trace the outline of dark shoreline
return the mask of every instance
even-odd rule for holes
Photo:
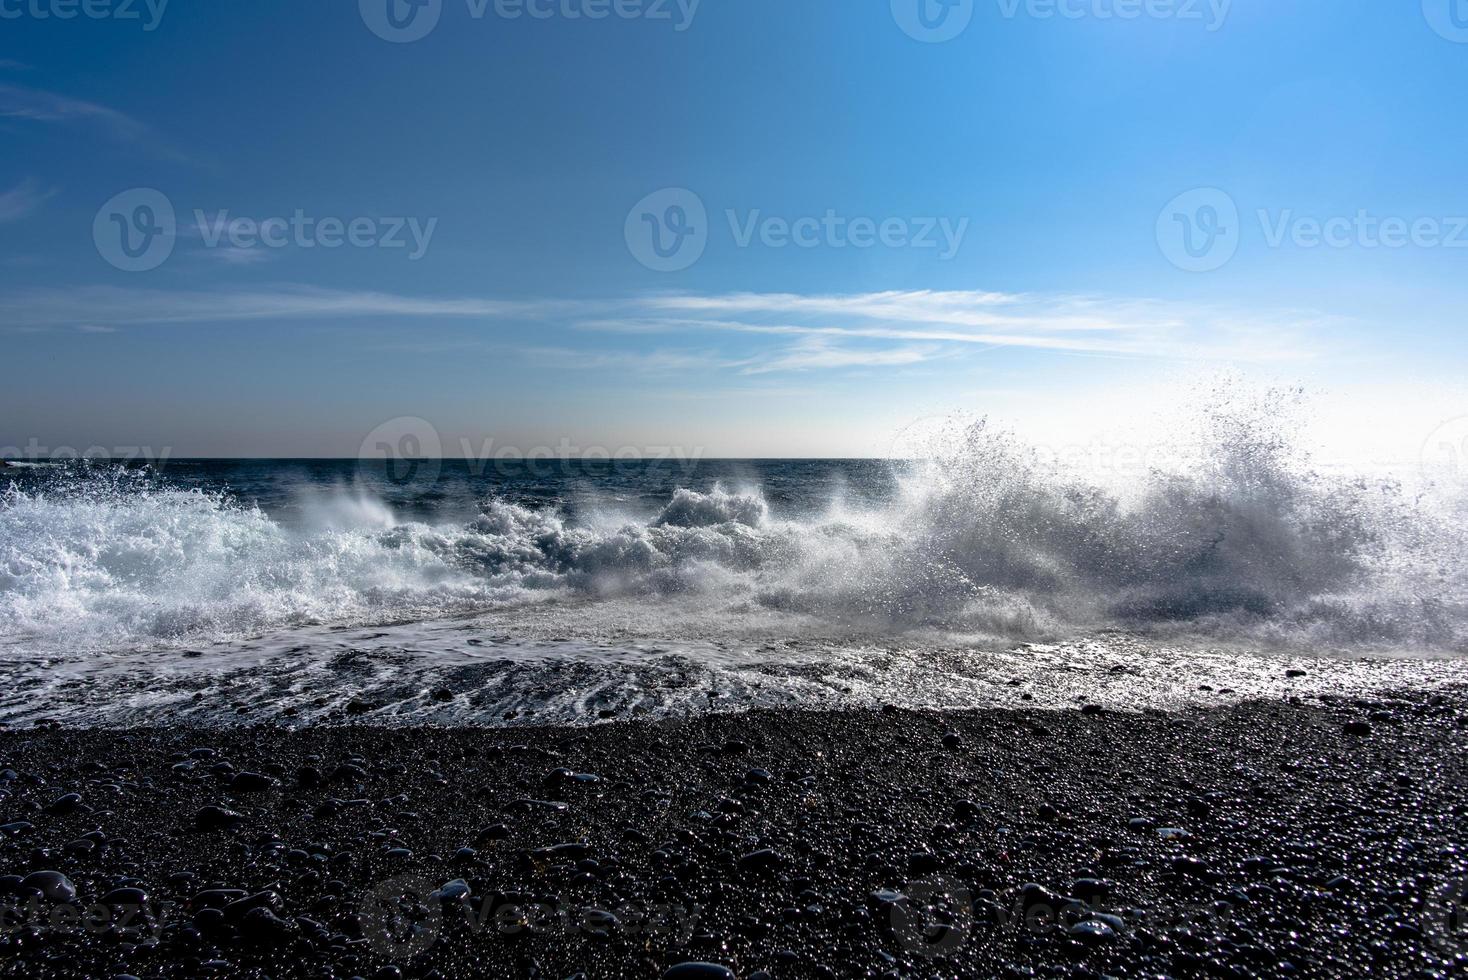
[[[427,976],[652,977],[685,960],[724,963],[738,976],[1090,977],[1095,976],[1447,976],[1468,966],[1459,883],[1468,871],[1468,692],[1458,689],[1306,704],[1260,702],[1218,709],[1132,715],[1040,711],[753,713],[576,728],[162,728],[122,731],[41,728],[0,732],[0,876],[61,871],[76,896],[46,878],[0,878],[0,971],[27,976],[340,976]],[[454,883],[449,895],[409,910],[425,929],[409,948],[373,939],[390,895]],[[923,933],[922,922],[948,916],[954,928]]]

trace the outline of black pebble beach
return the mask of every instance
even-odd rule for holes
[[[1468,695],[1450,691],[1302,704],[1271,702],[1178,714],[1063,711],[759,713],[544,729],[319,727],[105,731],[40,728],[0,733],[0,969],[13,976],[172,977],[580,977],[1450,977],[1468,969],[1461,886],[1468,868]]]

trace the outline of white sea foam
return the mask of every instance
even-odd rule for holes
[[[183,490],[132,472],[91,472],[29,489],[17,482],[0,501],[0,635],[24,651],[100,651],[230,641],[271,630],[427,621],[546,603],[575,603],[582,630],[595,635],[600,618],[625,615],[616,598],[647,597],[647,635],[678,635],[683,621],[728,637],[816,636],[870,643],[935,630],[957,638],[1058,639],[1101,628],[1282,646],[1461,652],[1468,648],[1468,582],[1462,496],[1407,495],[1394,482],[1321,475],[1304,462],[1268,405],[1204,414],[1200,427],[1206,449],[1186,466],[1153,473],[1121,489],[1102,487],[1045,462],[1042,455],[981,422],[952,425],[923,462],[903,464],[896,497],[869,508],[837,500],[790,515],[771,507],[757,487],[679,488],[656,513],[637,518],[484,499],[474,519],[439,523],[408,518],[358,489],[306,493],[288,524],[222,493]]]

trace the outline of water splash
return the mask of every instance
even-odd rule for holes
[[[413,622],[569,603],[587,636],[624,621],[633,597],[647,635],[716,635],[756,644],[793,636],[876,643],[936,631],[963,642],[1003,639],[1058,639],[1099,628],[1270,645],[1461,652],[1468,648],[1468,561],[1460,498],[1451,507],[1408,495],[1393,482],[1324,475],[1291,439],[1291,392],[1253,399],[1219,397],[1193,421],[1192,452],[1117,487],[1086,479],[984,421],[957,421],[939,432],[924,460],[897,465],[897,494],[878,504],[836,500],[792,514],[771,506],[758,487],[680,487],[643,517],[484,498],[471,520],[411,520],[360,489],[311,490],[298,503],[299,520],[285,522],[223,492],[187,490],[135,471],[75,469],[37,485],[14,483],[0,500],[0,633],[25,650],[97,650],[228,641],[272,630]]]

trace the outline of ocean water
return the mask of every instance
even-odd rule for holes
[[[1463,489],[1319,467],[1260,414],[1208,417],[1191,452],[1109,482],[1081,474],[983,422],[953,423],[921,459],[770,461],[557,461],[174,460],[158,466],[71,463],[6,468],[0,474],[0,721],[25,724],[45,717],[86,724],[300,722],[351,716],[386,724],[575,722],[759,706],[1074,704],[1169,708],[1246,697],[1360,692],[1463,681],[1468,642],[1468,537]]]

